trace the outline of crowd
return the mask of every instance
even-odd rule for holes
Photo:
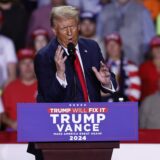
[[[47,45],[50,40],[54,35],[50,26],[50,12],[52,7],[62,5],[71,5],[76,7],[80,12],[80,37],[95,40],[99,44],[106,64],[115,75],[118,83],[118,87],[117,92],[112,95],[107,95],[102,92],[102,101],[112,102],[115,101],[126,101],[139,102],[139,116],[140,128],[160,128],[160,109],[159,105],[160,97],[160,36],[157,35],[160,34],[160,1],[156,0],[33,0],[0,0],[0,130],[12,131],[17,129],[16,103],[21,102],[35,102],[37,93],[37,83],[34,71],[34,57],[40,49]]]

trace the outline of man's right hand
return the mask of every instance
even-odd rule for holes
[[[54,59],[56,66],[57,72],[56,73],[59,78],[63,80],[65,80],[65,62],[67,58],[67,56],[63,57],[63,54],[64,52],[61,46],[59,45],[56,51]]]

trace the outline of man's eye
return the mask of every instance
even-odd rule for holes
[[[62,28],[60,29],[63,30],[67,29],[67,27],[66,27]]]
[[[65,27],[61,28],[62,31],[66,31],[68,28],[73,29],[77,28],[75,27],[77,26],[68,26],[70,27]]]

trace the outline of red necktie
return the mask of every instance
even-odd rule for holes
[[[84,99],[85,102],[88,102],[89,101],[88,96],[88,94],[85,80],[83,72],[81,66],[79,59],[76,53],[75,52],[75,57],[74,64],[75,70],[81,85]]]

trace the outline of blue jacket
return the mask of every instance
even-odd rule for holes
[[[41,50],[39,52],[36,56],[35,59],[35,71],[38,81],[38,92],[37,101],[40,102],[83,102],[83,95],[79,80],[78,79],[74,70],[74,66],[73,65],[72,60],[69,56],[65,62],[66,64],[66,79],[68,84],[66,88],[62,86],[61,86],[56,77],[56,66],[54,60],[55,53],[57,48],[59,44],[57,40],[58,39],[52,39],[48,45]],[[95,66],[99,71],[100,65],[100,61],[103,61],[102,55],[100,49],[98,45],[95,41],[86,39],[81,39],[81,37],[78,41],[79,48],[82,60],[85,76],[88,92],[90,101],[92,102],[97,101],[101,101],[100,94],[100,89],[103,89],[100,83],[97,79],[92,70],[92,66]],[[116,88],[117,86],[114,75],[111,73],[112,77],[111,79],[114,86]]]

